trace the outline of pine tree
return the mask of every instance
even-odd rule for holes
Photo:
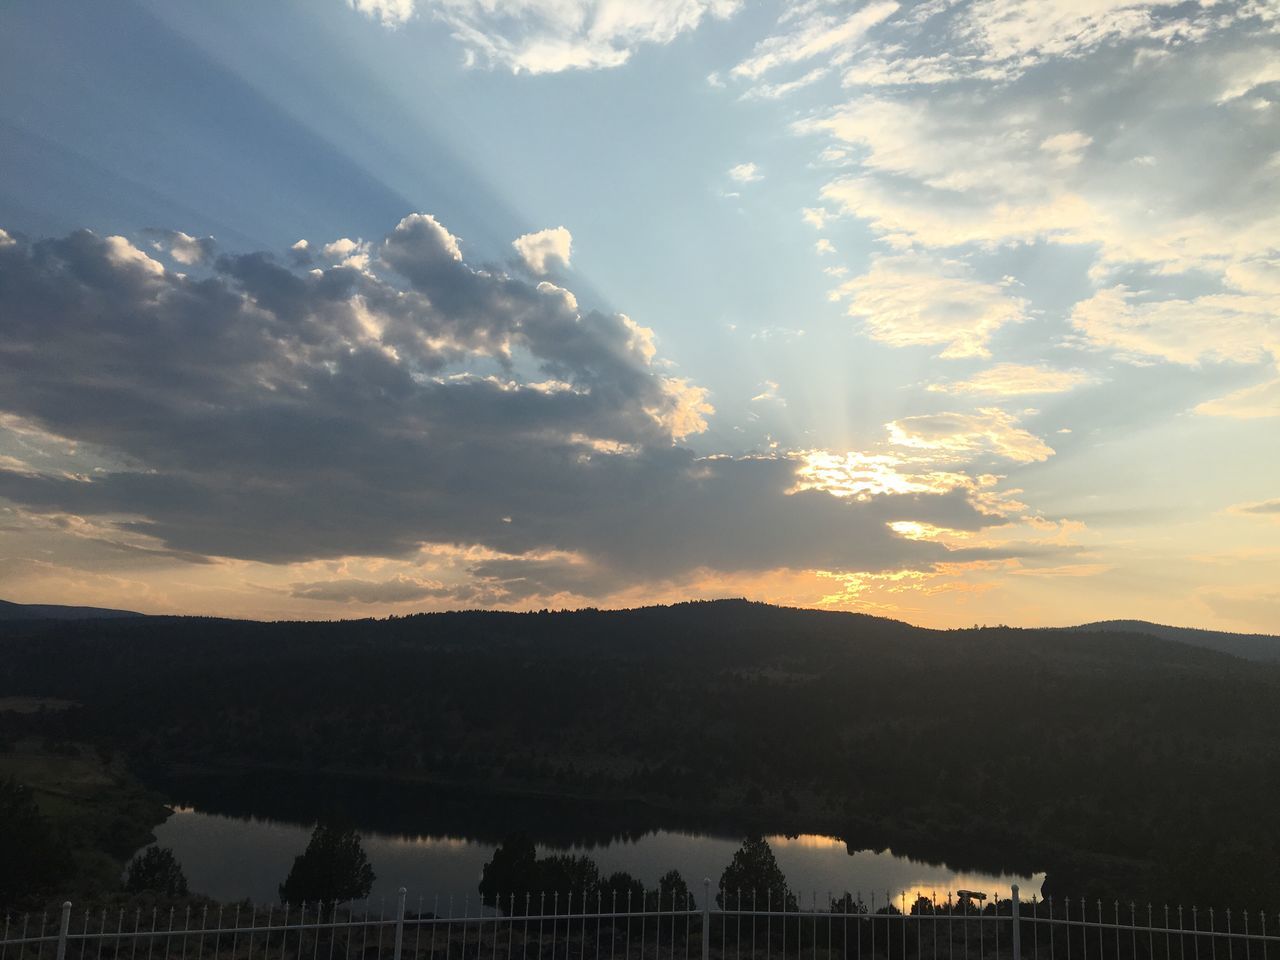
[[[754,894],[759,905],[771,904],[773,909],[796,910],[797,904],[796,895],[789,890],[784,876],[767,841],[760,837],[747,837],[721,876],[715,903],[722,908],[737,908],[739,893],[745,905]]]
[[[168,897],[179,897],[188,895],[188,883],[181,866],[170,848],[151,847],[134,857],[127,869],[124,884],[126,892],[133,893],[151,892]]]
[[[319,902],[333,904],[368,897],[376,877],[357,834],[352,828],[323,821],[316,826],[306,850],[296,858],[288,876],[278,889],[281,900],[288,903]]]

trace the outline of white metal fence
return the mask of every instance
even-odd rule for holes
[[[143,909],[135,907],[76,910],[69,901],[53,914],[6,916],[0,939],[0,960],[336,960],[665,960],[1011,960],[1266,960],[1280,937],[1268,932],[1266,914],[1063,899],[1021,901],[1016,885],[1007,899],[969,891],[915,899],[853,895],[775,902],[771,893],[712,890],[707,880],[696,903],[690,893],[652,891],[641,901],[602,892],[502,896],[495,905],[412,900],[403,889],[393,905],[310,904],[260,908],[246,905]]]

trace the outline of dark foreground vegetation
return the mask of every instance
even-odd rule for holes
[[[107,960],[235,960],[317,960],[320,956],[382,960],[496,960],[501,956],[523,960],[672,960],[700,955],[715,960],[851,960],[1016,960],[1061,955],[1110,960],[1215,960],[1221,950],[1228,956],[1266,954],[1266,913],[1244,911],[1203,916],[1149,906],[996,898],[965,890],[942,899],[924,895],[870,898],[850,892],[805,901],[790,889],[767,841],[747,836],[712,888],[709,878],[697,898],[677,870],[667,871],[652,888],[623,871],[604,876],[589,856],[540,855],[525,836],[508,837],[484,866],[480,887],[484,910],[404,895],[390,905],[364,898],[374,877],[353,829],[322,821],[280,888],[280,904],[220,903],[188,894],[180,865],[169,849],[149,848],[133,860],[125,876],[125,895],[106,907],[75,912],[71,903],[32,913],[6,914],[1,953],[16,960],[42,960],[45,947]],[[51,914],[60,933],[39,941],[48,933]]]
[[[64,709],[0,713],[0,741],[86,742],[104,756],[125,758],[141,778],[254,771],[282,776],[325,773],[381,784],[410,783],[635,805],[734,822],[742,833],[822,832],[843,836],[853,849],[890,845],[906,855],[941,855],[971,867],[1050,872],[1046,892],[1266,906],[1280,901],[1280,821],[1271,814],[1280,791],[1280,668],[1137,634],[990,628],[940,633],[872,617],[719,602],[620,612],[438,614],[377,621],[269,624],[194,618],[9,623],[0,628],[0,697],[44,698]]]
[[[40,900],[42,894],[87,898],[118,888],[123,863],[136,850],[151,839],[151,828],[169,813],[161,796],[141,786],[124,768],[123,762],[82,746],[61,741],[39,744],[28,738],[6,744],[7,750],[0,751],[0,907]],[[36,714],[27,718],[28,723],[40,720]]]

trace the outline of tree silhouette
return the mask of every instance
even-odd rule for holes
[[[525,834],[509,837],[496,849],[492,858],[484,865],[479,889],[485,905],[523,913],[526,897],[530,899],[531,907],[536,908],[543,896],[549,910],[558,894],[562,903],[568,903],[570,894],[576,903],[582,904],[595,897],[602,889],[598,867],[590,857],[557,854],[539,858],[533,843]],[[639,885],[639,903],[643,903],[644,887]],[[629,882],[634,882],[628,875],[624,875]]]
[[[179,897],[188,895],[188,883],[181,866],[170,848],[151,847],[134,857],[128,866],[124,883],[125,892],[133,893],[151,892],[169,897]]]
[[[797,899],[787,886],[786,880],[767,841],[758,836],[746,838],[721,876],[715,902],[720,908],[737,908],[740,894],[745,905],[754,894],[759,907],[770,903],[773,909],[797,910]]]
[[[317,902],[337,903],[368,897],[376,877],[355,829],[322,820],[316,826],[306,850],[295,859],[288,876],[279,887],[280,899],[286,903]]]
[[[674,906],[680,909],[696,909],[696,901],[692,896],[686,881],[678,870],[672,869],[660,877],[655,895],[660,894],[661,900],[659,904],[655,899],[656,908],[661,909],[664,905],[668,907]]]
[[[511,909],[511,904],[515,904],[515,909],[523,911],[526,898],[538,895],[538,860],[535,846],[528,836],[520,834],[505,839],[495,850],[493,856],[483,867],[479,891],[486,906],[495,906]]]
[[[627,871],[615,871],[602,881],[601,888],[603,905],[607,909],[612,909],[616,905],[617,910],[626,910],[630,906],[637,909],[645,902],[646,891],[643,883]]]

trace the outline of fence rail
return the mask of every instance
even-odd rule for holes
[[[651,891],[639,903],[603,893],[558,895],[507,895],[485,905],[465,901],[460,916],[451,900],[411,903],[403,887],[388,914],[387,905],[320,904],[259,908],[243,905],[143,911],[123,908],[76,911],[67,901],[56,914],[4,916],[0,960],[339,960],[620,960],[880,960],[1268,960],[1280,937],[1268,931],[1265,912],[1233,912],[1067,899],[1021,900],[1016,885],[1007,899],[966,892],[915,899],[853,895],[821,900],[814,894],[807,909],[794,896],[715,890],[705,881],[698,903],[688,891]]]

